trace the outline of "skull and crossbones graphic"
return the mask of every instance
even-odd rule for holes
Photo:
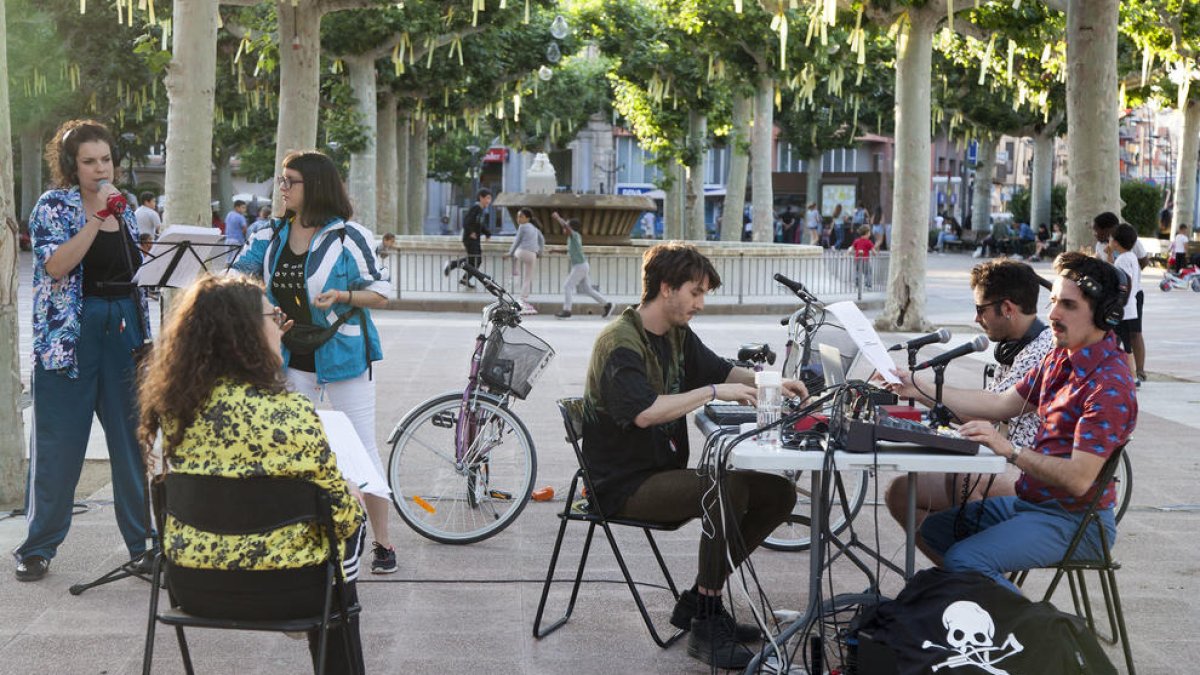
[[[953,653],[945,660],[931,667],[935,672],[943,668],[955,669],[965,666],[974,666],[992,675],[1008,675],[1007,671],[997,668],[995,664],[1023,650],[1023,645],[1011,633],[999,647],[994,645],[995,625],[989,613],[976,603],[968,601],[956,601],[948,606],[943,613],[942,622],[947,631],[945,646],[927,640],[923,642],[922,649],[940,649]]]

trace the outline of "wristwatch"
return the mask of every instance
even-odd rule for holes
[[[1007,460],[1008,464],[1016,464],[1017,460],[1024,449],[1022,446],[1016,446],[1014,445],[1011,453]]]

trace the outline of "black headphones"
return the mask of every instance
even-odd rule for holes
[[[1003,365],[1011,366],[1020,352],[1031,343],[1046,329],[1046,325],[1039,319],[1035,318],[1023,336],[1015,340],[1005,340],[997,343],[994,350],[994,356],[997,362]]]
[[[1085,296],[1091,299],[1093,307],[1093,323],[1098,329],[1107,330],[1118,325],[1123,320],[1124,308],[1129,298],[1131,282],[1127,274],[1109,263],[1096,261],[1110,272],[1116,284],[1116,293],[1110,294],[1105,292],[1104,284],[1098,279],[1077,271],[1072,271],[1064,275],[1078,285]]]
[[[66,145],[67,140],[78,127],[73,127],[62,134],[59,144],[58,154],[60,167],[65,178],[76,174],[76,159],[73,153],[67,152]]]

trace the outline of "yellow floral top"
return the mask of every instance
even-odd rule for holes
[[[219,380],[174,452],[169,469],[174,472],[240,478],[267,476],[304,478],[325,489],[330,496],[340,555],[344,556],[346,541],[364,520],[364,511],[341,475],[314,407],[306,397],[298,393],[266,394],[255,387]],[[263,535],[219,535],[200,531],[167,516],[163,546],[168,559],[180,566],[201,569],[248,570],[291,569],[317,564],[324,559],[325,543],[316,525],[298,522]],[[172,431],[171,422],[164,423],[164,434]]]

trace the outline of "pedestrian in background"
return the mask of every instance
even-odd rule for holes
[[[517,216],[518,228],[508,253],[514,260],[514,265],[520,276],[520,299],[523,314],[536,314],[537,310],[529,302],[536,270],[537,259],[544,247],[544,237],[538,226],[531,209],[524,207],[518,210]]]
[[[579,230],[580,224],[577,218],[565,220],[556,212],[552,212],[552,217],[563,229],[567,236],[570,271],[563,286],[564,298],[563,309],[554,315],[558,318],[564,319],[572,317],[573,298],[576,290],[584,293],[603,306],[602,316],[606,318],[612,314],[613,304],[603,297],[592,285],[589,274],[590,266],[583,251],[582,238]]]
[[[485,212],[492,200],[492,192],[486,188],[481,188],[476,195],[477,202],[468,211],[463,221],[462,240],[466,254],[468,263],[477,268],[481,267],[482,259],[481,243],[483,239],[489,239],[492,233],[486,221]],[[471,288],[475,287],[474,279],[464,272],[459,284]]]
[[[153,192],[144,191],[139,194],[139,205],[134,214],[137,223],[139,235],[148,233],[152,239],[159,235],[162,224],[161,218],[157,210],[157,200]]]

